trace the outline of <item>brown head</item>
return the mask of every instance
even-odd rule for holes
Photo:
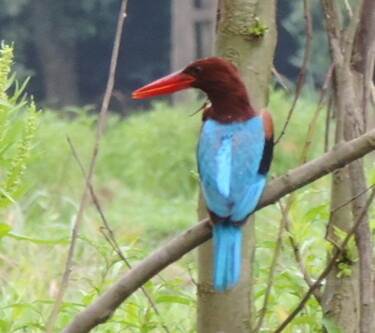
[[[245,86],[236,67],[227,60],[216,57],[198,60],[189,65],[184,69],[153,82],[137,90],[133,94],[133,98],[140,98],[156,96],[168,94],[188,88],[197,88],[206,93],[212,104],[211,109],[206,112],[207,117],[224,123],[229,123],[235,121],[244,121],[256,115],[255,111],[251,106]]]

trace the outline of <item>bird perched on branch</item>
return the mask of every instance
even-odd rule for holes
[[[211,105],[205,107],[203,113],[203,124],[197,150],[198,168],[200,176],[202,189],[213,230],[214,248],[214,269],[213,284],[216,290],[225,291],[230,287],[236,285],[240,277],[241,267],[242,227],[248,217],[255,209],[265,186],[267,173],[269,169],[273,153],[273,125],[272,118],[269,112],[264,109],[259,115],[251,105],[247,91],[236,67],[228,61],[217,57],[214,57],[195,61],[184,69],[155,81],[133,92],[133,98],[143,98],[168,94],[189,88],[197,88],[206,93]]]

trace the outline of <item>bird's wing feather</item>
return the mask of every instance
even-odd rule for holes
[[[265,177],[260,177],[258,171],[264,148],[264,130],[262,121],[258,116],[245,122],[228,124],[221,124],[213,120],[209,120],[204,123],[201,134],[198,150],[198,165],[202,183],[202,187],[208,208],[220,217],[230,217],[234,221],[239,221],[245,218],[255,207],[263,190],[265,182]]]
[[[219,216],[224,217],[228,216],[230,212],[227,205],[230,186],[231,164],[231,151],[230,138],[223,131],[222,127],[216,122],[211,120],[207,120],[202,127],[197,153],[198,165],[203,193],[205,198],[208,209],[209,209]]]
[[[255,208],[263,191],[265,184],[265,176],[259,175],[258,171],[261,161],[264,149],[265,137],[263,123],[259,117],[255,117],[245,123],[243,128],[236,136],[233,141],[233,150],[231,186],[231,200],[234,204],[231,212],[233,221],[241,221],[247,217]]]
[[[260,117],[262,118],[264,126],[265,134],[265,145],[261,162],[259,170],[259,173],[265,175],[268,173],[273,156],[274,140],[274,133],[273,122],[271,114],[265,109],[261,111]]]
[[[218,190],[223,197],[229,197],[230,191],[231,180],[232,158],[232,138],[230,136],[222,138],[220,146],[215,156],[216,168],[216,182]]]

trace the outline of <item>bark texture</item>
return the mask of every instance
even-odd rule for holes
[[[276,44],[277,34],[275,18],[276,6],[276,0],[219,0],[216,49],[216,54],[229,60],[236,64],[240,71],[247,87],[251,102],[254,108],[258,111],[266,106],[268,101],[268,89],[272,71],[274,52]]]
[[[348,253],[342,253],[339,258],[338,261],[326,278],[326,286],[324,291],[322,304],[325,317],[331,319],[341,327],[348,328],[342,332],[350,333],[356,333],[359,320],[359,306],[357,296],[359,292],[358,283],[358,263],[349,260]],[[332,242],[335,246],[339,246],[342,239],[337,234],[336,228],[344,232],[348,232],[353,223],[352,218],[350,205],[345,205],[338,209],[335,208],[347,203],[351,198],[350,183],[348,168],[344,167],[335,171],[332,176],[331,195],[331,209],[332,213],[330,219],[327,232],[327,240]],[[342,271],[339,267],[342,263],[346,264],[351,270],[351,276],[341,275]],[[330,260],[330,256],[328,256],[328,263]]]
[[[366,111],[368,95],[368,78],[373,76],[373,65],[366,60],[373,58],[375,32],[370,32],[365,24],[373,26],[370,18],[375,19],[375,7],[372,1],[358,1],[351,21],[346,30],[342,30],[342,24],[340,20],[340,10],[336,1],[329,0],[322,0],[326,21],[327,30],[334,71],[334,87],[333,91],[335,115],[337,120],[335,140],[336,144],[354,139],[366,130]],[[359,262],[356,261],[352,250],[342,254],[338,261],[336,266],[327,279],[327,284],[323,306],[325,316],[333,319],[344,332],[357,333],[374,332],[374,287],[372,265],[372,240],[368,214],[363,214],[355,232],[355,237],[358,253]],[[331,208],[335,211],[331,215],[328,233],[328,239],[334,243],[339,240],[335,233],[336,228],[347,232],[356,220],[366,203],[368,197],[363,193],[367,187],[364,168],[362,160],[357,160],[334,174],[332,184],[332,199]],[[339,275],[340,271],[339,265],[344,263],[351,271],[350,275],[343,277]],[[352,207],[348,205],[336,210],[334,209],[353,197]]]
[[[268,92],[276,40],[275,10],[276,6],[275,0],[220,0],[218,10],[216,54],[221,57],[225,58],[236,64],[246,84],[252,105],[258,112],[267,105],[268,97]],[[212,287],[212,266],[213,260],[212,241],[205,243],[199,249],[199,273],[198,296],[198,333],[214,333],[218,332],[235,333],[249,332],[254,324],[252,293],[253,265],[255,238],[254,217],[251,217],[244,227],[241,276],[238,284],[224,293],[215,292]]]
[[[369,127],[372,122],[369,116],[369,112],[372,105],[369,102],[370,92],[373,88],[373,82],[375,54],[375,2],[371,0],[364,0],[360,12],[360,19],[355,38],[351,60],[355,85],[359,84],[359,89],[357,89],[361,128],[351,125],[351,134],[348,139],[357,137]],[[359,279],[360,299],[360,332],[375,332],[374,298],[375,298],[373,263],[373,244],[368,213],[364,215],[356,231],[356,242],[359,252],[359,263],[360,275]],[[366,202],[367,196],[366,194],[359,195],[367,186],[366,182],[365,171],[362,158],[352,163],[349,167],[352,195],[356,198],[353,203],[353,215],[356,219]],[[371,116],[374,117],[374,108],[372,108]],[[358,59],[357,55],[361,55]]]

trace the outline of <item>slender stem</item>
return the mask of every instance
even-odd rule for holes
[[[71,238],[71,243],[60,288],[55,301],[54,306],[48,320],[46,331],[48,333],[52,333],[59,313],[65,292],[68,286],[73,259],[77,243],[79,229],[83,219],[83,214],[87,204],[89,196],[89,185],[92,180],[100,146],[100,143],[106,120],[106,116],[108,111],[109,102],[112,94],[115,78],[115,74],[116,70],[123,25],[126,15],[127,0],[123,0],[121,5],[113,48],[109,74],[105,93],[99,116],[99,121],[97,127],[97,131],[93,151],[86,183],[81,199],[80,207],[75,220]]]
[[[331,215],[336,212],[336,211],[349,204],[353,202],[353,201],[367,192],[371,190],[375,187],[375,184],[372,184],[367,188],[354,196],[347,201],[332,209],[331,209],[330,213]]]
[[[288,233],[288,238],[294,254],[296,261],[299,266],[302,273],[305,281],[310,288],[313,284],[313,281],[306,267],[306,265],[301,253],[299,246],[292,234],[291,227],[291,222],[289,216],[290,205],[288,201],[289,206],[288,204],[285,208],[281,203],[281,210],[282,214],[286,221],[285,226]],[[322,299],[322,295],[319,289],[314,290],[314,295],[317,301],[321,304]]]
[[[277,70],[275,66],[273,66],[272,71],[273,74],[276,78],[279,83],[284,89],[287,93],[289,93],[291,92],[283,75]]]
[[[327,90],[332,77],[333,65],[331,65],[328,70],[323,84],[322,89],[320,96],[318,105],[315,112],[312,120],[309,125],[308,134],[307,132],[306,138],[299,161],[299,165],[306,163],[308,152],[310,148],[313,135],[315,131],[318,118],[323,107],[323,102],[326,95]],[[294,253],[296,261],[300,268],[304,278],[308,286],[312,286],[312,280],[306,268],[306,266],[300,253],[299,247],[294,238],[291,234],[291,222],[288,215],[295,197],[293,192],[289,197],[286,204],[285,209],[280,200],[280,205],[283,218],[283,222],[285,219],[285,227],[289,234],[289,241]],[[315,290],[314,295],[319,302],[321,302],[322,296],[319,290]]]
[[[324,147],[324,151],[326,154],[329,150],[330,143],[331,125],[332,104],[333,97],[332,94],[330,94],[327,105],[326,119],[325,128]]]
[[[100,230],[106,240],[117,254],[124,262],[128,268],[128,269],[132,269],[132,266],[122,251],[117,241],[114,233],[105,215],[98,198],[91,183],[89,183],[89,188],[92,199],[95,206],[101,218],[104,225]],[[144,286],[139,287],[149,302],[156,315],[163,321],[161,314],[154,300],[151,295]],[[82,163],[72,142],[68,136],[67,139],[73,155],[85,179],[87,179],[87,175],[85,171]],[[166,325],[162,325],[162,326],[166,333],[170,333],[170,331]]]
[[[335,265],[338,258],[344,251],[351,237],[360,223],[362,219],[367,213],[369,207],[375,197],[375,189],[373,189],[371,194],[368,199],[365,206],[362,208],[361,212],[352,228],[349,231],[346,236],[341,245],[337,250],[331,259],[329,263],[319,277],[309,289],[308,291],[293,311],[285,320],[273,333],[280,333],[283,329],[287,327],[289,323],[293,320],[302,309],[313,293],[315,289],[317,289],[321,285],[323,281]]]
[[[311,146],[312,138],[314,134],[319,116],[321,111],[323,108],[323,102],[326,95],[327,90],[332,76],[333,66],[332,63],[327,72],[322,88],[317,108],[316,109],[312,120],[309,124],[308,131],[303,149],[301,155],[299,163],[300,165],[306,163],[308,150]]]
[[[311,44],[313,36],[313,23],[310,10],[309,4],[309,0],[304,0],[304,13],[306,24],[306,44],[304,56],[302,65],[295,91],[294,99],[293,100],[292,105],[288,113],[286,120],[279,136],[274,143],[276,144],[280,141],[282,137],[285,133],[291,118],[300,95],[304,84],[311,52]]]
[[[269,272],[266,290],[264,296],[263,305],[260,311],[260,314],[258,322],[252,333],[257,333],[261,330],[265,316],[267,312],[269,300],[271,294],[271,290],[273,285],[275,272],[277,264],[278,259],[281,251],[281,247],[283,238],[283,232],[285,228],[286,222],[286,217],[283,213],[282,218],[280,225],[274,251],[272,262],[270,267]],[[282,211],[282,205],[280,200],[279,203]]]

